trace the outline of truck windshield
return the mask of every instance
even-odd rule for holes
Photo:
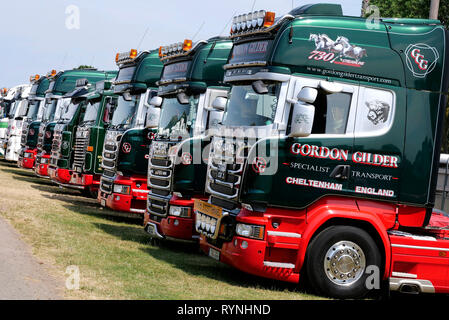
[[[11,101],[7,101],[5,100],[1,102],[1,108],[2,106],[1,113],[1,118],[8,117],[10,110],[12,106],[12,105]]]
[[[63,113],[61,119],[64,120],[68,121],[71,120],[77,109],[79,105],[79,102],[75,103],[71,102],[69,105],[64,108]]]
[[[137,116],[137,107],[139,103],[140,99],[140,95],[130,95],[127,101],[123,96],[119,96],[117,102],[117,106],[114,111],[113,116],[111,122],[111,126],[116,127],[130,128],[134,126]]]
[[[189,96],[189,103],[185,104],[181,104],[176,97],[164,98],[160,118],[158,132],[159,135],[172,137],[173,136],[187,136],[191,135],[195,123],[198,103],[199,101],[199,96]]]
[[[20,104],[18,100],[17,100],[12,103],[12,106],[8,115],[9,118],[14,118],[14,116],[19,105]]]
[[[99,99],[91,99],[93,100],[89,100],[88,105],[87,103],[86,111],[83,118],[82,123],[88,122],[92,122],[96,121],[98,112],[99,112],[100,104],[101,100]]]
[[[264,94],[259,94],[254,91],[251,84],[243,85],[233,85],[231,90],[230,95],[224,116],[223,124],[226,126],[263,126],[272,124],[275,116],[281,84],[279,83],[272,83],[267,85],[268,92]]]
[[[51,99],[49,100],[47,100],[45,106],[45,110],[44,114],[43,121],[53,121],[55,114],[56,107],[57,103],[57,100]]]
[[[28,111],[26,116],[28,120],[34,121],[37,119],[38,115],[39,108],[40,102],[39,100],[30,100],[29,103]]]
[[[27,99],[22,99],[18,105],[18,108],[16,117],[23,117],[27,115],[28,109],[29,104]]]

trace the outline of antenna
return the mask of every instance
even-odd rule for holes
[[[225,25],[221,32],[218,34],[221,36],[229,24],[232,20],[235,15],[236,15],[237,11],[234,11],[234,12],[231,17]]]
[[[205,23],[205,21],[203,21],[197,32],[196,32],[192,38],[192,41],[194,41],[195,37],[196,37],[203,27]]]
[[[255,3],[256,5],[256,0],[254,0],[253,3],[251,11],[252,13],[254,11]]]
[[[149,27],[147,27],[137,47],[137,51],[138,51],[147,33],[149,29]]]

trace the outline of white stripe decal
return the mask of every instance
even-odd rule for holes
[[[445,248],[431,247],[418,246],[408,245],[396,244],[392,244],[392,247],[406,248],[417,249],[427,250],[442,251],[449,251],[449,248]]]

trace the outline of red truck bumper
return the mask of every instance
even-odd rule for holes
[[[29,169],[33,169],[37,152],[37,149],[27,149],[22,153],[24,154],[19,155],[18,163],[18,167]]]
[[[70,182],[71,178],[72,171],[67,169],[49,167],[48,170],[49,175],[52,181],[62,184],[67,184]]]
[[[46,154],[41,156],[41,161],[40,163],[36,163],[36,165],[34,169],[37,176],[47,178],[49,178],[48,169],[48,164],[50,160],[50,155],[49,155]],[[45,162],[42,162],[43,158]]]
[[[115,211],[129,212],[143,215],[145,213],[146,201],[148,190],[145,176],[133,176],[129,177],[123,176],[118,176],[114,181],[114,185],[118,185],[129,186],[130,194],[116,193],[109,194],[100,190],[98,193],[98,199],[101,205],[109,208]]]
[[[100,180],[100,175],[88,174],[73,172],[72,170],[70,179],[68,185],[67,183],[67,187],[70,187],[78,189],[90,189],[91,192],[94,193],[98,191]]]
[[[173,195],[169,203],[170,206],[185,207],[190,208],[190,217],[179,217],[171,215],[160,219],[160,221],[151,220],[147,211],[146,213],[144,223],[146,227],[149,222],[156,228],[157,233],[165,239],[173,241],[182,241],[197,242],[199,238],[199,234],[195,231],[195,216],[193,213],[194,198],[198,198],[204,200],[203,196],[194,197],[190,199],[186,200]]]
[[[204,235],[200,235],[200,248],[206,254],[215,259],[231,266],[244,272],[258,276],[293,283],[298,283],[300,275],[297,265],[298,254],[300,250],[301,242],[301,237],[283,237],[281,233],[277,233],[282,236],[274,236],[266,231],[272,228],[270,220],[266,217],[271,215],[270,208],[264,213],[251,212],[242,208],[236,218],[236,223],[240,223],[263,226],[263,239],[254,239],[240,236],[235,233],[230,241],[223,241],[221,247],[211,244]],[[298,228],[302,224],[298,221],[286,223],[284,227],[284,232],[290,231],[289,226]]]

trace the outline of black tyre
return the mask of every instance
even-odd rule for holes
[[[313,288],[320,294],[340,299],[357,298],[361,298],[365,296],[370,292],[372,288],[366,284],[368,276],[372,277],[374,273],[367,273],[367,266],[372,270],[373,266],[377,267],[379,277],[382,277],[382,270],[381,266],[382,258],[376,243],[366,231],[352,226],[333,226],[324,230],[317,235],[310,244],[307,251],[306,269],[308,278]],[[379,284],[382,279],[378,279]]]
[[[82,190],[81,192],[82,196],[89,198],[91,198],[96,199],[98,196],[98,189],[93,189],[89,187],[87,188]]]

